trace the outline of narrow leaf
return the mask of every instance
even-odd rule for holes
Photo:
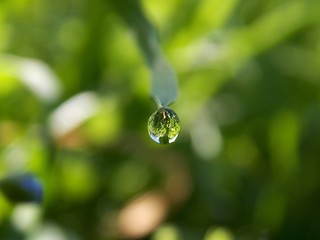
[[[156,31],[141,9],[140,2],[137,0],[126,0],[121,2],[113,0],[111,2],[115,9],[118,13],[134,31],[141,50],[149,66],[151,73],[151,95],[159,106],[167,106],[176,100],[178,93],[177,80],[174,72],[162,53],[161,49],[158,42]]]

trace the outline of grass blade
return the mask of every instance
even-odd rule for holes
[[[178,93],[178,88],[176,76],[172,68],[165,58],[159,45],[156,32],[154,28],[143,12],[139,1],[135,0],[127,0],[125,1],[111,1],[115,9],[118,13],[132,29],[135,32],[138,43],[151,71],[151,95],[159,106],[167,106],[176,100]]]

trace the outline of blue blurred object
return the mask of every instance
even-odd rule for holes
[[[17,175],[9,176],[1,180],[0,181],[0,191],[2,191],[5,196],[11,201],[16,203],[21,202],[30,202],[41,203],[41,202],[43,198],[43,192],[42,185],[38,179],[33,175],[32,174],[24,173],[26,174],[21,174]]]

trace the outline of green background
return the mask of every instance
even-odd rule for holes
[[[312,239],[320,239],[320,156],[319,152],[320,132],[320,2],[315,0],[268,0],[264,1],[242,0],[143,0],[141,4],[144,13],[155,27],[163,53],[177,74],[180,95],[172,106],[179,116],[182,128],[180,135],[174,144],[158,145],[149,138],[147,131],[147,118],[157,109],[150,96],[151,76],[141,50],[128,20],[123,19],[123,7],[139,3],[134,0],[51,1],[35,0],[2,0],[0,4],[0,177],[4,178],[13,174],[30,172],[42,182],[44,190],[44,202],[37,205],[11,203],[0,191],[0,239],[149,239],[153,240]],[[133,16],[130,21],[135,25],[140,25],[139,19]],[[142,33],[147,35],[150,29],[146,28]]]

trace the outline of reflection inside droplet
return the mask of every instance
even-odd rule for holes
[[[180,121],[176,113],[171,109],[167,107],[161,107],[161,108],[151,115],[148,121],[148,131],[149,135],[155,142],[163,144],[166,144],[174,142],[178,136],[180,131]]]

